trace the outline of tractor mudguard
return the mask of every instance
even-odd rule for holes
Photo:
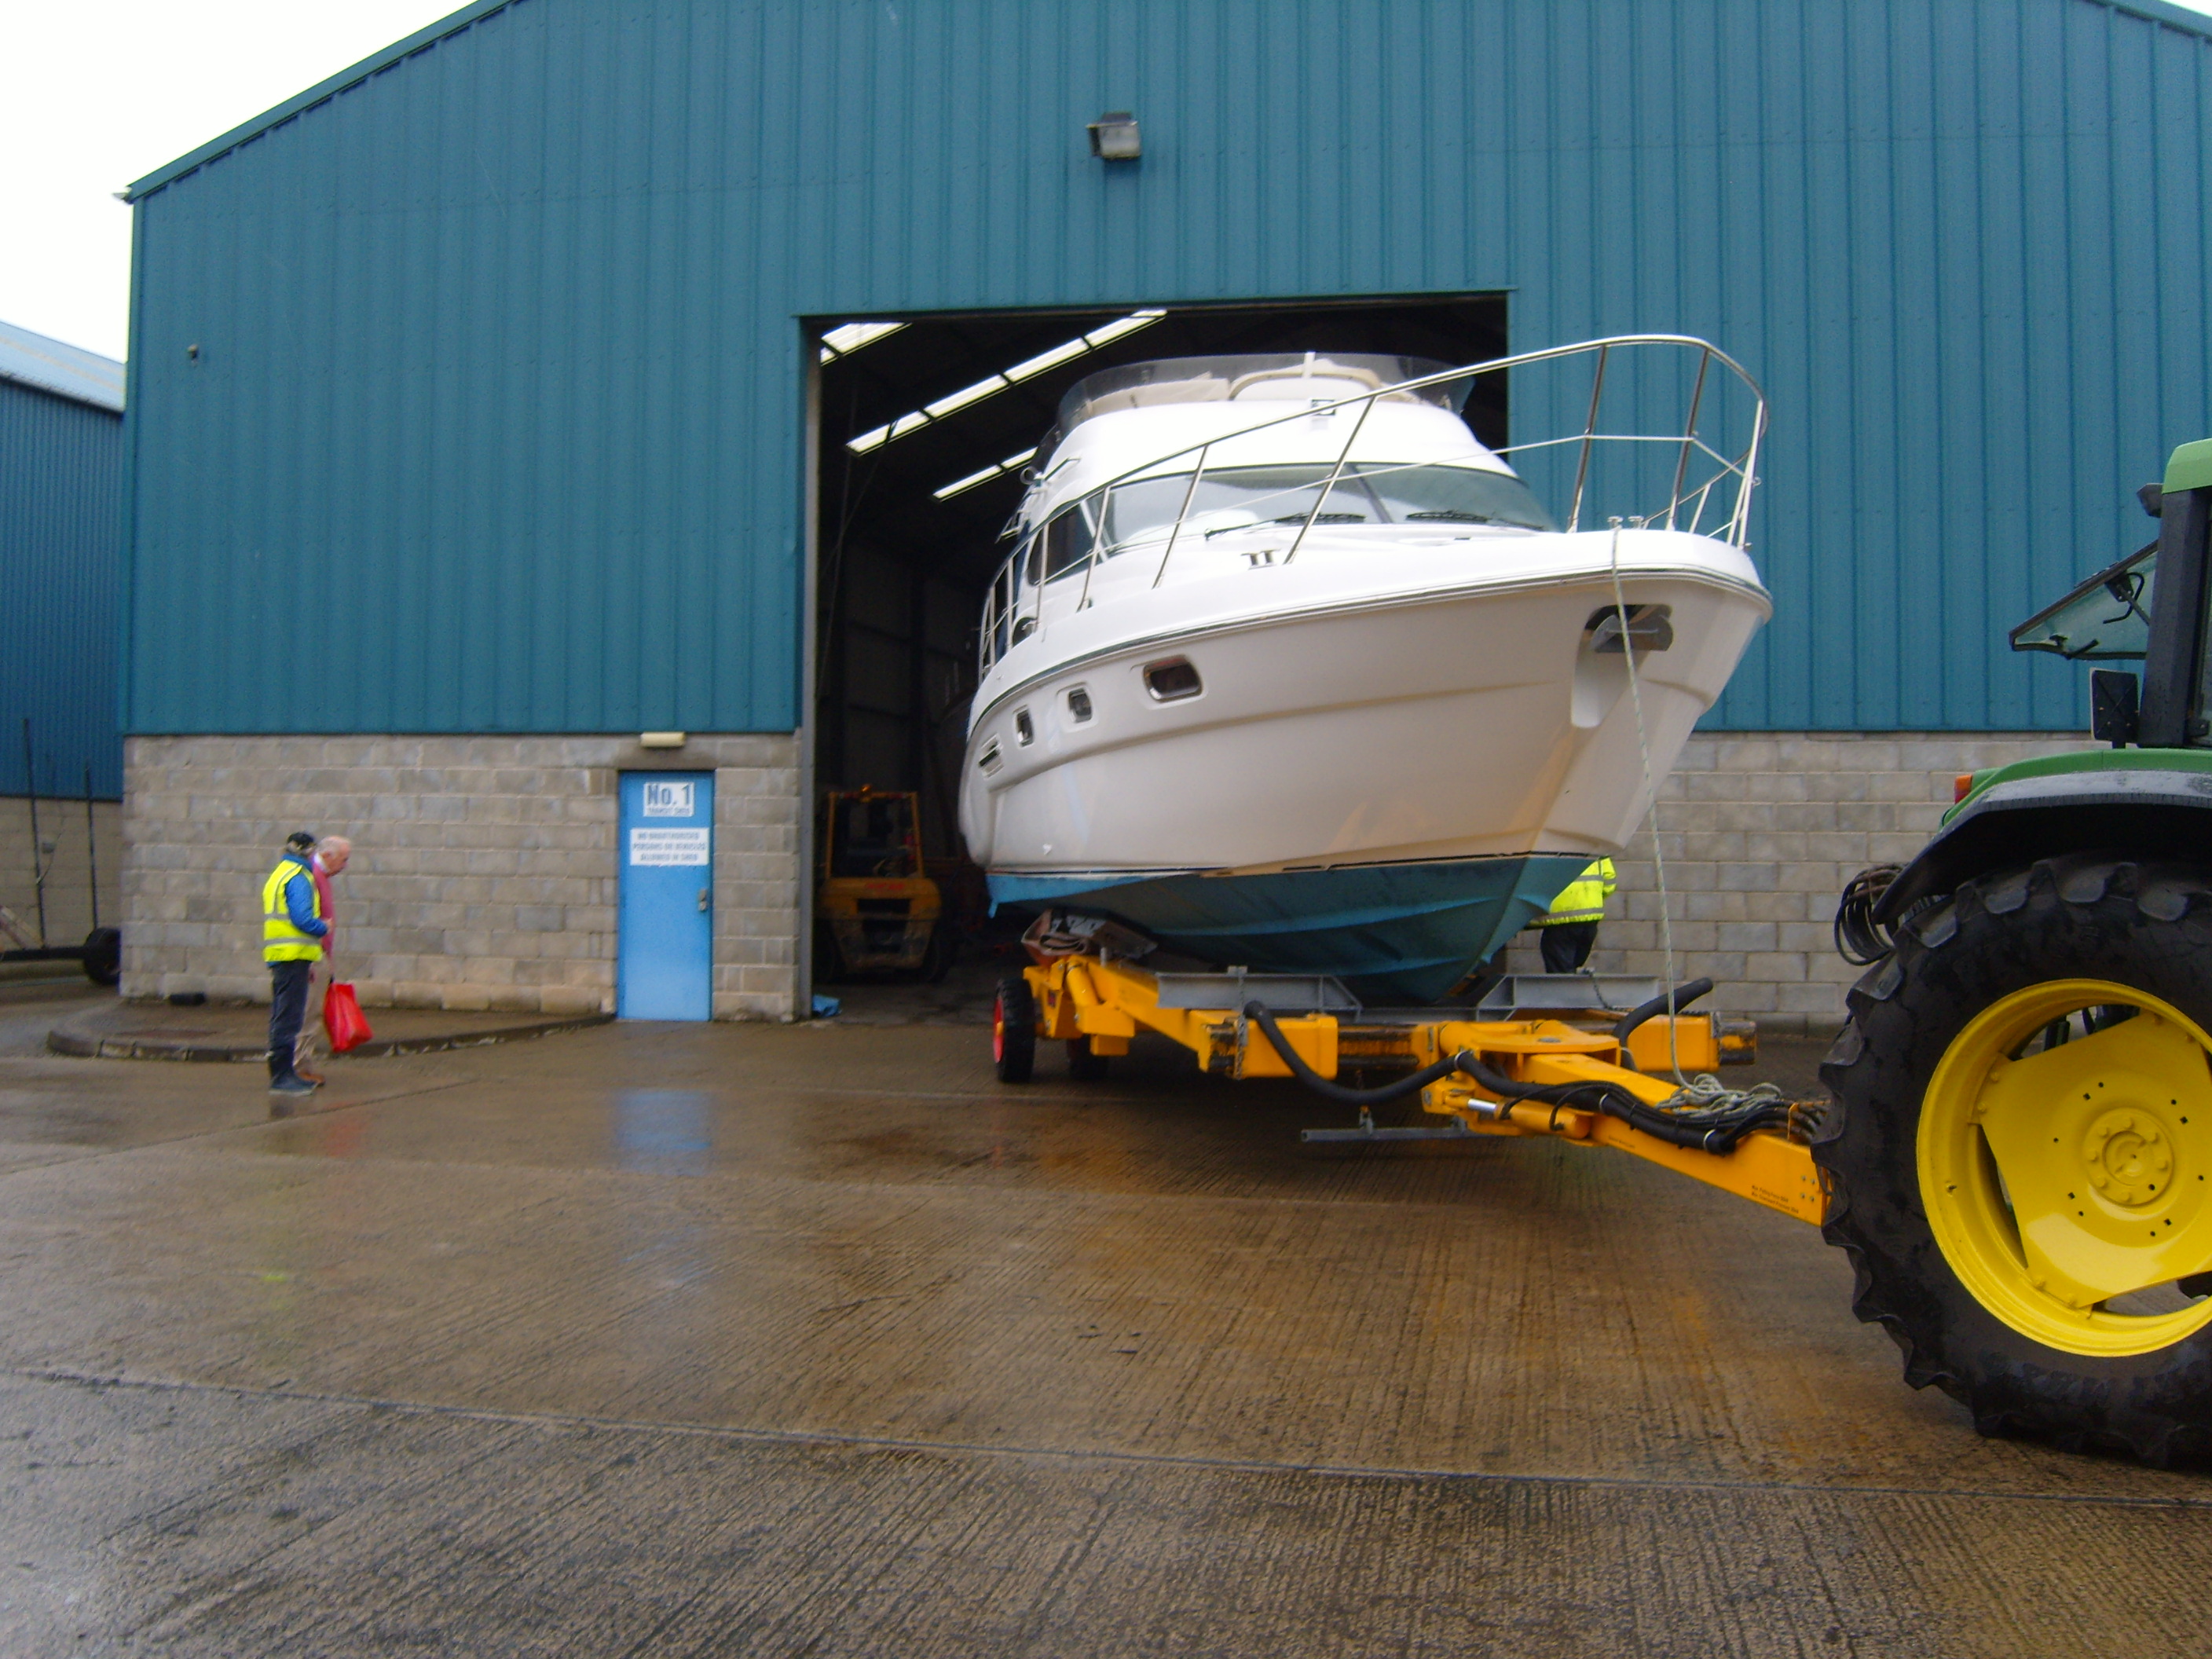
[[[1890,884],[1872,912],[1876,921],[1891,928],[1915,906],[1949,893],[1974,877],[2047,857],[2098,850],[2128,858],[2212,861],[2212,750],[2108,750],[2059,756],[2016,763],[1990,773],[1947,817],[1942,828]]]

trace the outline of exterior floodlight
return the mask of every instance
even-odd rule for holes
[[[1091,155],[1106,161],[1127,161],[1138,159],[1142,155],[1139,124],[1133,113],[1125,112],[1107,112],[1088,127]]]

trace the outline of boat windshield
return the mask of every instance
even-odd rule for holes
[[[1141,543],[1157,546],[1169,538],[1180,516],[1189,542],[1277,525],[1291,531],[1307,521],[1325,485],[1329,492],[1313,523],[1320,526],[1500,526],[1550,532],[1557,526],[1523,482],[1509,473],[1450,464],[1348,463],[1330,484],[1333,463],[1211,468],[1200,473],[1194,490],[1189,471],[1139,479],[1110,487],[1063,507],[1000,568],[987,601],[979,655],[982,672],[1038,624],[1034,599],[1048,588]]]
[[[1132,481],[1109,490],[1103,537],[1107,557],[1134,542],[1164,533],[1182,516],[1186,531],[1210,537],[1269,524],[1302,524],[1312,514],[1334,468],[1326,463],[1299,465],[1208,469],[1193,490],[1190,472]],[[1556,526],[1524,483],[1510,474],[1455,465],[1358,463],[1343,468],[1314,521],[1317,525],[1493,525],[1551,532]]]

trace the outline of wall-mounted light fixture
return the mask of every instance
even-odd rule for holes
[[[680,749],[685,745],[688,733],[679,732],[646,732],[640,734],[640,746],[646,749]]]
[[[1136,160],[1142,155],[1139,123],[1132,112],[1107,112],[1088,127],[1091,155],[1109,161]]]

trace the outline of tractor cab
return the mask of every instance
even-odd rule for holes
[[[949,940],[942,937],[940,890],[926,874],[919,830],[919,797],[912,792],[882,791],[866,787],[855,791],[830,791],[824,794],[817,818],[815,970],[823,978],[878,972],[921,971],[934,979],[949,965]]]

